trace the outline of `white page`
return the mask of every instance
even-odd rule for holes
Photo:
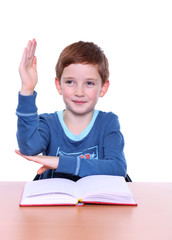
[[[28,182],[26,183],[23,194],[23,197],[28,197],[36,195],[41,195],[51,193],[62,193],[66,192],[71,195],[75,197],[76,195],[76,191],[75,182],[72,181],[67,179],[57,178],[52,178],[50,179],[45,179],[36,181]]]
[[[106,175],[91,175],[93,176],[86,177],[78,181],[77,184],[79,187],[80,191],[80,195],[84,198],[84,196],[89,195],[88,193],[112,193],[123,196],[128,195],[132,195],[130,190],[127,185],[124,178],[123,177]]]

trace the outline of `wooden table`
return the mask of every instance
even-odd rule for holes
[[[0,239],[5,240],[55,240],[53,239],[66,240],[70,239],[79,240],[127,240],[172,240],[172,183],[128,183],[129,186],[138,204],[138,207],[128,206],[92,205],[86,205],[82,207],[68,206],[40,207],[19,207],[19,203],[23,187],[25,183],[23,182],[0,182]]]

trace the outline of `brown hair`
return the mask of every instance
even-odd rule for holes
[[[55,69],[56,71],[56,76],[60,81],[64,68],[70,65],[71,64],[79,63],[88,64],[92,64],[97,66],[97,68],[102,80],[102,83],[105,83],[106,79],[107,81],[109,77],[109,66],[108,61],[104,53],[101,49],[101,48],[92,42],[87,42],[79,41],[68,46],[62,51],[60,55]]]

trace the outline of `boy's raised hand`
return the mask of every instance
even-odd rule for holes
[[[38,80],[37,69],[37,60],[35,54],[35,52],[37,44],[35,39],[31,40],[33,41],[29,41],[27,46],[24,51],[22,59],[19,67],[19,71],[21,79],[22,84],[20,92],[23,95],[32,95],[34,91],[34,89],[36,85]]]

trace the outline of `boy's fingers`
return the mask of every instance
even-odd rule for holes
[[[36,50],[36,41],[34,38],[32,42],[31,39],[28,43],[27,48],[27,53],[28,51],[27,58],[28,65],[32,66],[33,61],[35,52]]]
[[[15,150],[15,152],[19,155],[23,157],[25,157],[25,155],[21,154],[19,150]]]
[[[28,57],[28,59],[30,59],[31,48],[32,42],[30,39],[27,45]]]
[[[49,167],[42,166],[42,167],[38,169],[37,174],[39,174],[39,175],[46,171],[48,168]]]
[[[31,61],[32,64],[32,62],[35,54],[36,48],[36,42],[34,38],[32,42],[31,40],[31,43],[30,50],[29,57]]]
[[[30,161],[32,161],[36,163],[40,164],[44,166],[44,171],[50,168],[51,169],[56,169],[58,165],[58,158],[53,156],[35,155],[37,156],[29,156],[21,154],[19,150],[15,150],[16,153],[22,157]]]
[[[23,54],[22,59],[20,63],[19,69],[20,71],[21,67],[23,67],[25,65],[27,56],[27,48],[25,48]]]
[[[33,45],[32,52],[33,58],[35,55],[35,54],[37,43],[35,39],[33,39]]]
[[[19,70],[22,69],[23,66],[27,67],[28,66],[32,66],[32,64],[36,65],[35,53],[36,49],[37,43],[35,39],[33,39],[33,41],[30,40],[27,45],[27,46],[24,50],[21,62],[19,68]]]
[[[16,149],[15,152],[16,153],[21,156],[22,156],[22,155],[19,150]]]
[[[35,57],[34,55],[33,64],[33,66],[36,70],[37,60],[36,55]]]
[[[36,156],[26,156],[21,154],[19,150],[17,150],[16,148],[15,153],[27,159],[28,160],[36,162],[41,164],[39,159],[39,162],[37,158],[37,160],[35,160]],[[50,168],[47,168],[49,167],[43,166],[42,167],[38,169],[37,174],[39,174],[39,175],[46,171],[46,170]]]
[[[16,153],[20,156],[30,161],[34,161],[37,162],[35,160],[36,156],[28,156],[21,154],[19,150],[15,150]]]

